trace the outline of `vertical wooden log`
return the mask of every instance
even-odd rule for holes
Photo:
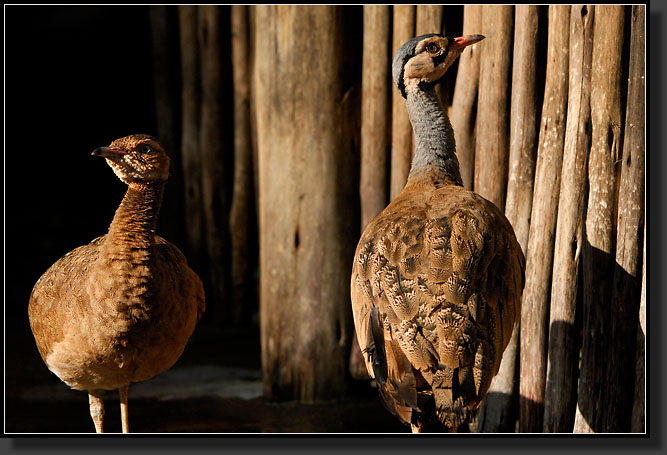
[[[443,21],[444,5],[427,5],[417,5],[416,10],[416,36],[429,33],[444,33],[444,23]],[[443,106],[446,110],[449,104],[447,84],[447,76],[444,77],[435,89]]]
[[[549,29],[549,45],[543,118],[538,155],[539,185],[544,185],[533,203],[537,208],[533,213],[532,221],[540,228],[540,221],[544,221],[542,233],[546,235],[541,243],[540,233],[536,234],[537,243],[533,246],[540,249],[541,261],[533,261],[537,269],[544,269],[542,287],[539,293],[540,304],[550,305],[549,316],[547,368],[543,430],[550,432],[572,432],[576,406],[577,363],[579,349],[575,328],[576,300],[562,300],[560,295],[553,299],[549,298],[552,276],[555,236],[559,198],[565,132],[568,94],[570,6],[550,6]],[[553,63],[552,82],[549,73]],[[552,28],[554,32],[552,47],[551,32]],[[540,164],[540,157],[545,160]]]
[[[505,212],[514,229],[523,251],[527,251],[528,235],[529,231],[538,130],[537,104],[535,97],[537,56],[538,20],[539,6],[517,5],[515,9],[515,27],[512,78],[509,172],[506,207]],[[492,382],[489,392],[480,412],[481,432],[515,432],[518,413],[518,396],[517,369],[518,341],[520,329],[518,325],[514,330],[509,343],[505,350],[498,374]]]
[[[589,130],[590,118],[590,80],[594,7],[589,5],[577,5],[572,7],[570,17],[570,55],[568,101],[568,109],[557,224],[551,295],[552,305],[570,309],[576,307],[580,258],[582,247],[582,232],[586,171],[586,166],[590,144]],[[579,406],[577,406],[574,428],[576,433],[579,419]],[[585,398],[579,395],[578,402]]]
[[[158,222],[158,231],[165,237],[179,246],[183,245],[184,230],[185,226],[183,209],[184,205],[183,181],[180,145],[180,92],[179,69],[180,63],[171,50],[178,45],[178,35],[172,32],[178,27],[177,13],[174,8],[163,5],[154,5],[149,8],[152,40],[152,58],[155,77],[154,82],[154,93],[156,110],[157,128],[156,135],[169,154],[171,161],[169,181],[167,189],[167,195],[164,199],[161,209],[161,216]]]
[[[515,30],[512,77],[509,165],[507,196],[505,213],[512,224],[518,241],[525,253],[527,250],[532,202],[539,123],[536,95],[536,76],[538,41],[538,27],[539,7],[532,5],[516,5],[515,10]]]
[[[551,295],[552,307],[570,308],[573,313],[577,302],[577,295],[580,257],[582,248],[582,232],[586,169],[590,141],[588,128],[590,123],[590,80],[594,7],[589,5],[577,5],[572,7],[570,17],[570,67],[568,99],[568,111],[556,235]],[[576,433],[580,420],[579,404],[576,409],[574,430]],[[579,395],[578,403],[586,398]],[[574,351],[574,346],[569,346],[570,351]]]
[[[199,144],[200,104],[199,78],[200,74],[199,52],[197,34],[197,6],[178,6],[181,54],[182,112],[182,133],[181,138],[182,166],[185,194],[185,203],[186,255],[191,265],[207,282],[208,278],[203,274],[205,261],[204,257],[205,239],[205,234],[203,222],[203,204],[201,182],[201,152]]]
[[[593,50],[591,80],[591,147],[588,165],[589,192],[584,231],[584,244],[582,254],[583,278],[583,331],[579,394],[587,400],[580,404],[580,410],[590,429],[579,431],[605,432],[605,414],[610,401],[618,398],[605,395],[606,371],[612,367],[608,362],[610,324],[615,242],[614,228],[615,210],[616,163],[620,158],[621,110],[620,106],[621,60],[623,37],[623,7],[603,5],[595,7]]]
[[[392,99],[391,161],[390,200],[398,196],[404,187],[411,167],[412,145],[412,128],[403,97],[392,83],[391,91]],[[415,19],[416,7],[412,5],[393,5],[392,57],[403,43],[415,36]]]
[[[360,177],[361,221],[361,230],[387,205],[387,143],[389,127],[389,112],[390,76],[389,71],[391,66],[389,41],[390,7],[383,5],[364,5],[364,29],[362,75],[361,138],[361,173]]]
[[[479,92],[475,162],[475,191],[492,202],[503,211],[505,204],[508,164],[509,144],[509,76],[511,69],[512,36],[514,16],[513,6],[492,5],[483,7],[481,34],[487,37],[481,44]]]
[[[178,109],[180,102],[174,93],[173,88],[177,87],[178,69],[173,67],[168,46],[173,36],[170,29],[171,23],[170,7],[163,5],[154,5],[149,8],[152,42],[152,58],[156,76],[154,83],[154,90],[156,107],[157,127],[157,136],[166,149],[172,156],[172,166],[180,166],[178,150],[179,146],[178,142],[179,136],[176,125],[179,114]]]
[[[569,7],[559,6],[549,6],[547,66],[543,108],[542,110],[528,246],[526,256],[526,282],[523,295],[520,339],[521,343],[521,369],[520,394],[523,401],[523,415],[530,415],[529,431],[541,431],[543,405],[546,409],[545,396],[545,383],[547,372],[547,334],[562,332],[563,326],[554,320],[551,330],[547,329],[551,276],[553,263],[554,241],[559,195],[567,101],[567,83],[569,44]]]
[[[641,239],[644,208],[644,195],[645,93],[644,72],[645,68],[644,5],[632,5],[628,89],[619,190],[616,241],[616,256],[612,290],[611,310],[610,355],[607,373],[607,394],[609,405],[606,420],[606,432],[629,432],[631,427],[632,407],[634,393],[630,385],[636,380],[635,359],[637,348],[632,341],[637,338],[637,321],[641,287]]]
[[[362,231],[375,216],[387,206],[388,134],[390,130],[389,105],[391,82],[390,69],[391,65],[390,46],[390,19],[391,7],[384,5],[364,5],[363,10],[363,34],[361,126],[360,200],[361,204],[361,227]],[[353,377],[361,379],[368,376],[356,335],[353,337],[350,364],[350,371]]]
[[[226,207],[225,181],[221,129],[221,86],[222,78],[220,36],[220,14],[218,5],[199,6],[198,15],[198,26],[201,62],[201,111],[200,142],[202,162],[202,194],[206,235],[206,239],[210,277],[208,300],[213,304],[211,308],[214,323],[219,324],[227,316],[228,308],[225,303],[228,280],[228,261],[226,248],[228,244],[228,211]]]
[[[256,104],[255,94],[256,94],[254,74],[256,49],[255,42],[255,29],[257,25],[255,19],[256,9],[254,5],[248,7],[248,20],[249,52],[248,56],[249,64],[249,71],[251,76],[249,81],[250,87],[249,113],[250,119],[250,139],[252,154],[254,191],[255,197],[254,206],[255,204],[255,224],[259,219],[259,204],[258,200],[259,194],[259,178],[257,149]]]
[[[646,352],[645,348],[646,332],[645,300],[646,290],[646,224],[644,224],[644,241],[642,267],[642,283],[639,312],[637,334],[636,374],[634,400],[633,405],[631,427],[631,432],[642,433],[646,432],[645,423],[645,413],[646,409],[645,402],[645,358]]]
[[[476,118],[480,60],[480,46],[484,45],[483,42],[472,46],[460,56],[457,76],[454,89],[450,119],[454,131],[460,170],[464,186],[468,189],[472,189],[474,185],[475,139],[474,133]],[[481,22],[483,5],[464,5],[463,35],[474,34],[481,34],[482,27]]]
[[[255,80],[258,140],[260,216],[260,311],[263,379],[265,395],[271,399],[313,401],[337,398],[344,393],[351,320],[349,305],[349,274],[358,226],[348,222],[349,203],[354,189],[347,184],[347,176],[354,174],[353,150],[348,149],[340,132],[344,130],[342,76],[344,69],[341,63],[345,42],[341,9],[333,6],[278,6],[258,5],[256,11],[256,43]]]
[[[254,297],[253,289],[255,284],[252,278],[251,259],[256,253],[253,247],[255,241],[251,237],[253,233],[251,229],[251,215],[254,211],[254,191],[252,149],[249,111],[250,107],[249,37],[248,32],[248,5],[232,5],[231,10],[231,31],[234,102],[234,181],[229,223],[231,245],[232,321],[235,325],[248,321],[250,305]]]
[[[442,29],[443,5],[418,5],[416,9],[416,30],[415,35],[417,36],[428,33],[441,33]]]

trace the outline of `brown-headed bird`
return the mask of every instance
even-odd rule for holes
[[[205,308],[205,298],[201,280],[189,267],[184,256],[177,247],[154,233],[170,163],[167,153],[156,139],[147,135],[133,135],[113,141],[108,147],[99,147],[91,154],[105,158],[115,174],[129,186],[106,234],[68,253],[52,265],[35,284],[29,301],[29,319],[38,349],[48,368],[72,389],[88,391],[91,415],[97,432],[103,432],[104,407],[100,391],[118,389],[120,394],[122,431],[129,432],[127,400],[129,383],[147,380],[171,367],[180,356]]]

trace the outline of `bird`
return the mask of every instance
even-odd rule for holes
[[[104,158],[117,177],[127,185],[127,190],[113,218],[107,233],[71,251],[55,262],[36,282],[30,296],[28,309],[30,326],[39,352],[49,370],[71,388],[88,391],[90,412],[97,433],[103,433],[104,404],[101,391],[119,389],[122,433],[129,433],[128,392],[130,383],[144,381],[170,368],[181,355],[205,309],[205,297],[201,279],[188,265],[185,257],[175,245],[155,234],[156,225],[165,185],[168,178],[170,159],[159,141],[150,135],[137,134],[114,140],[109,146],[96,148],[91,155]]]
[[[498,371],[503,352],[518,321],[525,278],[525,259],[510,222],[496,205],[474,192],[464,188],[456,155],[454,132],[434,88],[465,48],[484,39],[483,35],[469,35],[453,38],[438,34],[425,34],[407,41],[397,50],[392,65],[392,78],[406,105],[413,128],[415,149],[407,181],[401,193],[367,225],[360,237],[353,261],[350,288],[354,324],[366,367],[386,408],[415,433],[423,432],[425,427],[453,432],[474,419],[494,377]]]

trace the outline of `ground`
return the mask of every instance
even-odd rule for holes
[[[254,330],[223,330],[200,327],[178,362],[169,370],[146,382],[131,385],[129,397],[130,429],[133,433],[216,433],[220,434],[271,433],[409,433],[409,429],[401,424],[381,404],[376,392],[365,383],[353,383],[347,396],[333,402],[308,405],[297,403],[273,403],[263,397],[260,373],[259,336]],[[89,412],[86,392],[71,390],[46,368],[40,357],[30,333],[19,329],[15,335],[11,330],[6,333],[5,356],[5,433],[13,435],[55,433],[95,433]],[[105,431],[120,432],[120,413],[117,391],[104,394],[105,406]]]

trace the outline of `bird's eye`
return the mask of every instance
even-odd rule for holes
[[[433,53],[437,53],[439,49],[437,45],[433,44],[428,44],[425,49],[426,49],[426,51],[433,54]]]
[[[145,144],[141,146],[140,151],[142,153],[149,153],[151,151],[151,147],[149,145]]]

